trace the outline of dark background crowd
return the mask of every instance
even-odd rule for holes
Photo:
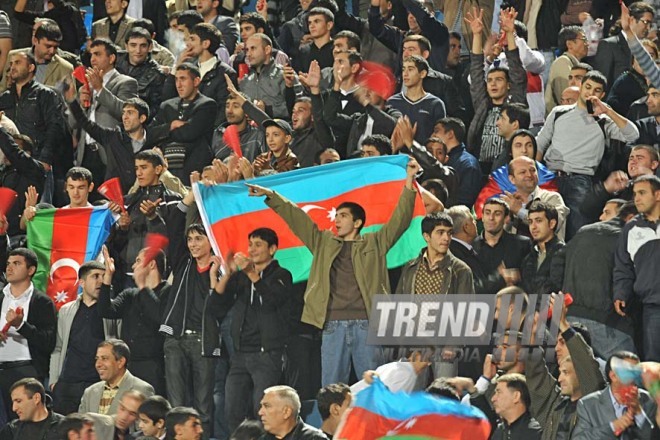
[[[1,220],[0,258],[5,284],[0,301],[0,424],[0,439],[252,438],[331,439],[357,390],[344,385],[379,376],[393,389],[420,389],[481,408],[493,424],[492,438],[533,439],[658,438],[657,381],[647,381],[660,359],[660,69],[658,64],[658,1],[578,0],[295,0],[244,2],[236,0],[111,0],[92,2],[0,0],[0,186],[15,190],[18,199]],[[375,233],[360,234],[367,217],[359,199],[333,208],[333,231],[320,231],[304,212],[272,189],[250,184],[245,196],[262,197],[311,251],[313,259],[308,282],[293,284],[291,274],[276,261],[280,233],[266,224],[248,234],[248,252],[216,257],[195,202],[192,184],[217,185],[332,163],[394,154],[410,155],[405,185],[388,223]],[[497,323],[506,330],[476,359],[460,359],[458,347],[438,347],[430,358],[407,353],[403,360],[389,351],[366,343],[374,294],[497,294]],[[78,268],[79,298],[65,304],[38,291],[31,282],[38,264],[25,233],[40,209],[88,207],[105,204],[118,218],[100,257]],[[543,322],[528,294],[571,293],[563,312],[555,356],[520,356],[524,316]],[[416,259],[389,271],[384,256],[409,226],[418,194],[427,210],[419,232],[426,243]],[[96,189],[108,179],[118,178],[125,206],[107,200]],[[621,368],[643,368],[649,392],[620,377]],[[149,232],[169,238],[163,250],[144,244]],[[514,302],[525,311],[519,322],[506,314]]]

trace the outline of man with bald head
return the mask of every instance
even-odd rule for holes
[[[285,94],[286,88],[284,78],[284,69],[273,61],[272,57],[273,43],[269,37],[262,33],[256,33],[247,39],[245,46],[246,55],[245,60],[250,69],[248,75],[244,77],[240,84],[240,91],[244,93],[252,100],[266,100],[266,112],[273,118],[290,119],[289,112],[286,105]]]
[[[569,86],[562,92],[561,96],[561,100],[560,105],[573,105],[578,101],[580,89],[576,86]]]
[[[516,187],[516,192],[512,194],[507,192],[501,197],[509,204],[512,220],[509,226],[512,232],[530,237],[527,208],[533,201],[537,200],[556,209],[558,213],[558,223],[556,229],[556,233],[559,239],[563,240],[565,235],[566,221],[569,211],[559,193],[543,189],[538,186],[538,175],[535,161],[525,156],[521,156],[509,162],[509,179]]]

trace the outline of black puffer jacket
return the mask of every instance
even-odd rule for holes
[[[535,245],[532,250],[524,259],[521,266],[521,277],[523,289],[529,294],[547,294],[560,291],[562,287],[564,275],[565,249],[565,243],[555,236],[545,245],[546,249],[546,256],[540,267],[537,265],[539,253]]]
[[[151,120],[158,110],[163,99],[162,92],[166,76],[160,69],[159,65],[150,56],[141,64],[137,66],[130,65],[128,52],[122,51],[118,53],[115,68],[121,73],[135,78],[138,83],[138,96],[149,105],[150,115]]]

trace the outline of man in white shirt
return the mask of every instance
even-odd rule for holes
[[[36,254],[31,250],[24,248],[17,248],[9,253],[6,272],[7,283],[4,287],[0,299],[0,367],[0,392],[4,402],[11,402],[10,389],[15,382],[26,377],[33,377],[43,382],[48,373],[49,359],[55,345],[56,327],[56,314],[54,304],[48,296],[34,288],[32,278],[36,272],[38,262]],[[10,406],[5,405],[9,415]]]

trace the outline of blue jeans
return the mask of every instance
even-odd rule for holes
[[[596,356],[606,360],[613,354],[619,351],[626,351],[637,352],[632,337],[626,333],[596,321],[579,317],[569,316],[569,322],[578,322],[586,326],[591,336],[591,346]]]
[[[323,331],[321,352],[322,362],[322,386],[340,382],[345,383],[349,382],[351,362],[354,368],[357,378],[361,379],[365,371],[375,369],[379,364],[381,351],[379,347],[366,345],[369,325],[367,320],[343,320],[341,321],[327,321]]]
[[[557,183],[558,189],[564,201],[564,203],[570,210],[567,221],[566,230],[566,236],[564,241],[567,241],[575,235],[580,228],[588,222],[581,212],[581,206],[592,188],[592,177],[587,175],[573,174],[566,176],[566,175],[557,177]]]
[[[547,85],[549,77],[550,68],[556,57],[554,52],[552,51],[541,51],[545,59],[545,63],[544,70],[542,73],[543,84],[547,87]]]
[[[642,304],[643,328],[643,350],[644,354],[643,359],[645,361],[651,361],[660,362],[660,306],[656,305]]]

